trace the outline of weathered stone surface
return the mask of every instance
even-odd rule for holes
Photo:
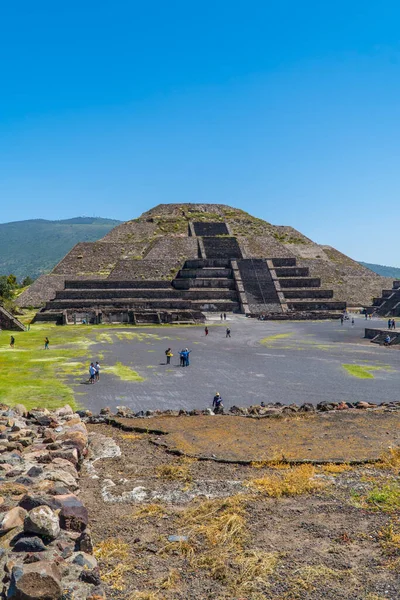
[[[43,474],[43,468],[40,466],[35,466],[37,465],[33,466],[28,470],[27,475],[32,478],[33,477],[38,477]]]
[[[24,523],[24,531],[26,532],[38,534],[47,538],[53,539],[57,537],[60,532],[59,518],[52,510],[50,507],[42,505],[32,509],[25,518]]]
[[[63,529],[81,532],[85,529],[88,523],[88,513],[86,508],[76,496],[72,494],[56,496],[53,499],[62,507],[59,514],[60,524]]]
[[[19,536],[13,547],[13,552],[42,552],[46,550],[46,547],[42,540],[37,536],[30,536],[24,535],[20,537]]]
[[[80,575],[80,580],[81,580],[92,585],[99,586],[101,583],[100,573],[98,568],[94,568],[96,569],[83,569]]]
[[[93,544],[91,536],[88,530],[86,528],[86,530],[82,532],[78,539],[76,541],[77,548],[81,551],[86,553],[93,554]]]
[[[17,506],[5,513],[1,520],[0,529],[1,532],[6,532],[17,527],[23,526],[25,518],[27,514],[26,510],[19,506]]]
[[[27,511],[31,511],[33,508],[44,505],[49,506],[54,509],[56,509],[57,505],[51,496],[47,496],[44,494],[36,494],[32,493],[30,494],[25,494],[21,500],[20,499],[19,505]]]
[[[13,406],[13,412],[18,415],[24,417],[26,417],[28,413],[28,412],[26,408],[23,404],[17,404]]]
[[[97,560],[91,555],[84,552],[77,552],[79,553],[74,553],[72,560],[73,563],[85,568],[92,569],[97,568]]]
[[[69,415],[73,415],[74,413],[74,412],[70,405],[66,404],[65,406],[57,410],[56,411],[56,415],[59,417],[65,417]]]
[[[11,584],[8,593],[7,598],[11,600],[59,600],[62,595],[62,591],[59,571],[55,564],[44,561],[32,563],[21,566],[15,566],[12,571]]]

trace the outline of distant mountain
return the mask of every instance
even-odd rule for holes
[[[70,219],[54,221],[40,219],[12,222],[0,224],[0,275],[15,274],[19,281],[27,276],[35,278],[42,274],[50,271],[77,242],[96,241],[104,236],[121,222],[116,220],[94,217],[77,217]]]
[[[400,279],[400,268],[376,264],[372,264],[364,262],[359,261],[360,264],[368,268],[378,274],[382,276],[388,277],[392,277],[394,279]]]

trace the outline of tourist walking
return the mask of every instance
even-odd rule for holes
[[[98,381],[99,381],[100,375],[100,366],[98,362],[96,360],[95,367],[95,380]]]
[[[227,328],[226,331],[226,338],[231,337],[231,332],[230,328]]]
[[[205,336],[208,336],[209,331],[207,325],[205,328]]]
[[[169,348],[165,351],[166,357],[166,364],[169,365],[171,360],[171,358],[173,355],[171,348]]]
[[[354,321],[355,323],[354,318],[354,316],[351,321],[351,325],[354,326]]]
[[[395,330],[396,328],[396,324],[394,319],[392,319],[392,329]]]
[[[368,319],[368,315],[366,309],[365,311],[365,319],[367,320]]]
[[[392,321],[390,318],[388,321],[388,329],[391,330],[392,326]]]
[[[15,344],[15,340],[14,336],[11,336],[10,339],[10,347],[13,348],[14,348]]]
[[[225,311],[224,313],[223,317],[224,315],[224,321],[225,319],[225,322],[227,317]]]
[[[180,354],[180,366],[183,367],[185,366],[185,351],[186,350],[182,349],[179,354]]]
[[[223,315],[221,312],[220,317],[221,322],[223,319]]]
[[[94,363],[92,362],[89,367],[89,382],[90,384],[94,384],[95,382],[96,368],[95,370]]]
[[[46,337],[44,343],[44,347],[45,351],[47,349],[48,351],[49,347],[49,339],[50,338]]]
[[[344,319],[343,315],[341,315],[340,318],[341,325],[343,325]]]

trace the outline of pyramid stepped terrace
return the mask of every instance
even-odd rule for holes
[[[203,320],[206,313],[236,312],[254,316],[263,315],[269,318],[325,318],[338,316],[346,307],[346,303],[352,306],[363,305],[387,285],[387,281],[331,247],[319,245],[291,227],[273,225],[232,207],[216,204],[161,204],[133,220],[117,226],[100,241],[79,243],[58,263],[50,274],[40,277],[19,299],[20,306],[42,306],[35,319],[67,324],[81,322],[121,322],[134,323],[189,322]]]

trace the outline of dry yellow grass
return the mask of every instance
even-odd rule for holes
[[[129,544],[124,542],[119,538],[109,538],[104,540],[95,546],[94,553],[97,560],[103,560],[105,559],[109,560],[113,559],[120,560],[124,560],[128,558],[129,554]]]
[[[385,452],[381,455],[380,460],[375,466],[379,468],[391,470],[398,474],[400,470],[400,446],[395,448],[390,448]]]
[[[321,468],[322,472],[330,474],[339,474],[343,472],[351,470],[352,468],[350,465],[345,463],[341,464],[329,463],[330,464],[322,465]]]
[[[189,482],[193,479],[190,473],[189,463],[183,462],[179,464],[173,464],[161,465],[156,468],[156,473],[159,478],[166,480],[171,480],[178,481]]]
[[[145,436],[145,434],[126,433],[122,434],[121,435],[122,439],[128,441],[136,441],[144,438]]]
[[[167,514],[167,512],[164,506],[160,504],[154,503],[149,503],[151,504],[146,504],[139,507],[132,515],[132,519],[142,519],[161,518]]]
[[[177,587],[181,580],[181,577],[179,573],[176,569],[171,569],[166,577],[161,580],[158,584],[158,587],[160,587],[160,589],[165,589],[165,590]]]
[[[310,493],[321,490],[324,484],[314,478],[315,474],[315,468],[311,465],[306,464],[290,468],[281,473],[272,473],[261,478],[249,480],[245,485],[250,488],[271,497],[278,498],[284,496],[292,496],[301,494]]]
[[[391,520],[379,533],[380,543],[384,553],[389,559],[388,568],[398,571],[400,566],[400,519]]]
[[[244,550],[244,545],[248,540],[246,518],[246,497],[242,494],[223,499],[203,500],[197,500],[180,514],[178,523],[180,531],[188,537],[188,541],[176,543],[169,543],[160,550],[160,554],[168,554],[175,553],[185,556],[192,568],[206,570],[212,578],[222,582],[232,594],[239,595],[253,593],[264,590],[268,587],[268,578],[274,570],[278,560],[278,554],[256,550]]]
[[[138,591],[133,593],[133,594],[129,596],[128,600],[164,600],[164,597],[159,595],[160,594],[148,591]]]
[[[129,560],[129,544],[124,542],[118,538],[109,538],[97,544],[94,550],[94,555],[99,562],[100,569],[102,580],[113,589],[121,592],[125,586],[125,574],[134,568],[133,562]]]
[[[304,591],[311,592],[315,590],[317,585],[322,582],[331,581],[338,579],[342,579],[347,576],[350,576],[350,573],[346,571],[340,571],[327,567],[324,565],[310,565],[302,568],[295,572],[291,584],[291,593]]]

